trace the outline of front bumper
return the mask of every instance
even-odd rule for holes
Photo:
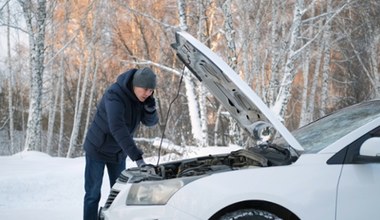
[[[117,220],[121,219],[140,220],[161,220],[170,219],[193,220],[200,220],[199,218],[183,212],[167,205],[163,206],[127,206],[109,209],[105,210],[106,209],[101,208],[99,214],[99,220]]]

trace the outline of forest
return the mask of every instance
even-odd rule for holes
[[[82,144],[98,102],[106,88],[115,81],[118,75],[132,68],[151,67],[158,75],[158,85],[155,92],[160,120],[160,124],[152,128],[140,127],[135,138],[140,147],[151,153],[156,152],[157,139],[164,138],[165,143],[180,146],[190,145],[202,147],[235,144],[242,146],[251,146],[251,140],[200,82],[186,70],[171,47],[176,30],[186,31],[202,42],[221,57],[262,99],[283,122],[290,131],[298,128],[341,108],[366,100],[379,98],[380,92],[379,58],[380,54],[380,2],[376,0],[140,0],[0,0],[0,155],[8,155],[27,150],[41,151],[57,157],[74,157],[83,155]]]

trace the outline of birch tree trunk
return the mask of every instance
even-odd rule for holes
[[[228,63],[235,72],[238,72],[237,67],[237,57],[235,41],[235,30],[234,30],[232,17],[231,10],[231,0],[225,0],[222,5],[222,9],[225,20],[224,23],[224,30],[227,43],[227,49]],[[229,127],[230,143],[235,144],[242,146],[244,142],[243,141],[242,133],[243,133],[239,127],[238,128],[237,122],[234,118],[230,117],[229,119],[230,125]]]
[[[63,154],[63,145],[64,133],[65,113],[65,95],[64,91],[65,83],[65,79],[64,72],[65,74],[64,67],[64,57],[62,56],[60,61],[59,82],[59,90],[60,102],[59,106],[60,112],[60,124],[59,131],[58,146],[57,153],[58,157],[61,157]]]
[[[301,110],[299,123],[299,127],[301,127],[311,121],[311,115],[309,111],[308,110],[309,102],[311,103],[308,98],[309,84],[310,66],[312,58],[311,57],[311,52],[312,48],[311,46],[307,48],[303,54],[304,59],[303,60],[302,64],[303,68],[303,84],[301,102]],[[312,38],[314,34],[314,26],[315,22],[310,20],[309,29],[307,33],[308,35],[308,39],[312,39]],[[314,17],[315,13],[315,6],[313,3],[311,10],[311,17]],[[316,93],[311,94],[310,92],[311,99],[315,100],[314,99],[314,94]]]
[[[58,102],[59,86],[57,82],[57,78],[55,72],[53,62],[48,63],[45,69],[49,68],[50,71],[46,71],[46,75],[50,73],[49,82],[48,81],[49,88],[47,88],[49,97],[47,105],[48,105],[48,125],[46,141],[46,150],[45,152],[51,155],[53,155],[53,148],[52,144],[53,140],[54,129],[56,113],[56,107]],[[55,55],[55,52],[53,44],[52,45],[50,49],[47,53],[48,60],[53,60]],[[54,38],[57,34],[55,25],[51,25],[50,28],[49,38],[54,39]]]
[[[47,150],[47,153],[51,155],[53,154],[53,146],[52,146],[54,130],[55,121],[57,105],[58,103],[58,99],[59,95],[60,87],[56,81],[55,79],[52,83],[53,83],[52,87],[49,89],[51,89],[50,93],[49,108],[48,127],[47,136],[47,142],[46,146]]]
[[[370,52],[370,56],[372,67],[373,74],[375,77],[375,83],[376,81],[375,88],[375,98],[379,98],[380,96],[380,85],[379,66],[379,56],[380,34],[380,28],[378,28],[374,30],[374,35],[372,43],[371,41]]]
[[[185,67],[184,74],[184,79],[186,91],[186,95],[188,102],[188,107],[190,119],[192,136],[196,143],[196,145],[201,146],[202,144],[202,138],[203,136],[201,131],[202,131],[200,120],[199,109],[195,91],[195,86],[192,80],[192,75],[189,70]],[[181,30],[186,31],[188,30],[187,24],[186,5],[185,0],[177,0],[178,9],[179,15],[180,26]]]
[[[84,60],[85,58],[83,52],[81,55],[79,67],[78,80],[76,89],[75,102],[74,116],[73,120],[73,124],[69,141],[69,144],[67,152],[66,157],[69,158],[71,157],[74,151],[74,145],[76,145],[76,140],[74,140],[76,135],[78,134],[75,133],[79,131],[77,127],[78,126],[78,117],[80,101],[80,97],[82,81],[83,66],[86,65]]]
[[[310,53],[310,48],[307,48],[304,54],[303,55],[304,58],[303,59],[304,61],[302,65],[303,69],[303,84],[301,98],[301,111],[299,123],[299,127],[303,126],[303,125],[307,124],[308,121],[306,116],[307,112],[308,88],[309,78],[309,74],[310,58],[311,60]]]
[[[329,83],[328,82],[330,71],[330,54],[331,48],[331,22],[326,22],[323,37],[324,50],[323,55],[324,53],[322,72],[322,84],[321,101],[320,99],[321,104],[319,113],[319,117],[323,117],[326,113],[326,109],[328,104],[328,87]],[[332,13],[331,0],[327,0],[327,14],[331,14]],[[327,21],[329,20],[331,19],[327,19]]]
[[[253,64],[253,71],[252,75],[260,76],[262,77],[255,77],[251,76],[251,78],[255,78],[257,87],[256,90],[260,92],[261,95],[265,94],[266,90],[265,86],[264,85],[265,78],[264,76],[265,72],[261,70],[261,65],[262,63],[260,54],[259,50],[260,40],[261,35],[260,32],[260,27],[262,23],[262,19],[265,6],[264,2],[259,2],[254,6],[258,6],[257,12],[255,18],[255,25],[253,30],[252,45],[252,52],[254,57],[252,58],[254,59]]]
[[[204,147],[208,146],[208,124],[207,111],[206,96],[207,92],[205,87],[201,84],[198,84],[198,97],[199,109],[200,117],[201,135],[201,139],[200,139],[198,144],[200,147]],[[206,7],[208,0],[198,0],[199,21],[198,24],[198,39],[202,42],[204,42],[207,36],[203,33],[207,32],[207,28],[206,30],[207,24]]]
[[[303,10],[303,0],[297,0],[295,4],[293,19],[291,30],[291,33],[289,47],[287,55],[287,59],[284,70],[284,74],[281,83],[281,85],[274,104],[272,109],[282,120],[285,116],[287,105],[291,95],[290,90],[291,92],[291,88],[296,72],[296,60],[300,55],[300,51],[298,50],[300,43],[300,29],[301,25]]]
[[[14,128],[13,99],[13,90],[14,80],[12,67],[11,62],[12,55],[11,57],[10,33],[10,11],[9,2],[7,5],[7,24],[8,22],[7,31],[7,48],[8,68],[8,75],[9,73],[8,82],[8,100],[9,120],[9,128],[10,148],[10,153],[14,153],[15,152],[14,141]]]
[[[243,3],[238,5],[240,11],[242,11],[241,16],[241,21],[242,31],[241,29],[243,41],[242,44],[242,66],[241,70],[243,74],[243,75],[242,79],[250,85],[252,85],[254,78],[253,74],[257,74],[257,72],[251,72],[249,59],[251,54],[252,54],[249,49],[250,35],[250,26],[249,22],[250,18],[250,14],[253,7],[253,4],[251,0],[244,0]]]
[[[374,91],[371,95],[372,98],[379,98],[380,96],[380,84],[379,65],[379,61],[380,47],[379,49],[380,41],[380,28],[377,21],[376,23],[372,20],[367,16],[366,15],[365,20],[366,26],[368,31],[370,43],[369,44],[369,55],[370,61],[369,63],[370,67],[369,67],[373,80],[370,81],[374,83],[373,84]],[[373,9],[367,9],[369,11]]]
[[[58,157],[60,157],[64,155],[63,146],[64,137],[65,111],[65,74],[64,62],[65,58],[64,53],[62,53],[60,58],[59,71],[59,80],[58,78],[59,84],[59,95],[60,99],[59,102],[60,122],[58,140],[58,147],[57,151]],[[71,12],[70,11],[71,5],[70,1],[66,1],[65,3],[64,14],[64,22],[63,26],[66,31],[71,16]],[[63,42],[66,42],[68,39],[68,34],[65,30],[63,37]],[[66,43],[62,43],[63,46]]]
[[[35,6],[31,0],[18,0],[23,10],[29,36],[31,81],[30,98],[30,103],[29,112],[24,150],[37,150],[41,148],[41,134],[42,106],[41,104],[42,100],[43,78],[44,64],[45,36],[46,16],[47,18],[46,9],[46,0],[38,0]],[[34,7],[37,10],[34,12]]]
[[[223,109],[222,105],[219,105],[216,115],[217,118],[216,119],[214,129],[214,145],[217,146],[218,146],[218,145],[220,141],[219,138],[220,140],[218,133],[218,129],[220,125],[220,121],[222,109]]]
[[[89,125],[91,121],[91,113],[93,109],[93,106],[94,96],[96,92],[97,80],[98,65],[98,61],[96,61],[95,68],[93,73],[93,77],[91,89],[90,93],[88,106],[87,113],[86,121],[84,129],[84,132],[82,140],[82,145],[83,145],[85,140]]]
[[[85,63],[85,73],[81,90],[81,92],[75,115],[74,120],[73,127],[70,139],[70,143],[67,155],[67,157],[72,157],[76,147],[78,146],[78,138],[81,124],[82,112],[83,112],[86,95],[88,85],[89,77],[90,72],[92,68],[91,67],[93,59],[93,50],[95,46],[96,36],[96,26],[97,21],[95,16],[93,21],[92,34],[89,42],[87,48],[88,53],[87,55],[87,59]]]
[[[270,78],[268,91],[263,90],[262,92],[263,96],[262,97],[266,98],[266,103],[270,104],[274,103],[275,96],[279,86],[279,72],[281,56],[280,57],[281,49],[280,36],[278,32],[279,32],[280,28],[279,23],[279,14],[280,2],[276,0],[272,0],[272,11],[271,32],[270,36],[271,46],[270,51],[271,49],[271,76]],[[262,78],[264,77],[263,75]]]

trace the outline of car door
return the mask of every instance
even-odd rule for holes
[[[380,129],[378,128],[368,134],[367,134],[350,145],[347,149],[344,165],[342,167],[341,176],[339,180],[337,192],[336,220],[340,220],[375,219],[380,219],[380,209],[379,211],[380,196]],[[365,156],[363,152],[363,146],[372,141],[372,150],[373,156]]]

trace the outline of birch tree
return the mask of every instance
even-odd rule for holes
[[[14,125],[13,96],[14,79],[11,61],[12,57],[11,55],[10,32],[10,8],[9,3],[8,1],[7,8],[7,24],[8,22],[7,31],[7,48],[8,68],[8,75],[9,73],[8,80],[8,99],[9,119],[9,131],[10,145],[10,149],[12,153],[15,152],[14,141]]]
[[[53,152],[53,146],[52,146],[54,130],[55,121],[57,106],[59,95],[60,87],[57,82],[54,75],[54,80],[52,83],[53,85],[50,92],[50,96],[48,105],[49,107],[48,112],[49,110],[48,123],[47,139],[46,143],[47,153],[52,154]]]
[[[227,57],[228,63],[235,72],[238,72],[237,65],[237,57],[235,41],[235,32],[233,25],[232,15],[231,10],[231,0],[226,0],[222,3],[221,7],[223,12],[224,18],[224,25],[223,27],[227,44]],[[241,135],[242,133],[239,128],[237,124],[237,122],[234,118],[230,117],[229,136],[230,134],[230,143],[241,145],[243,145],[243,139]]]
[[[255,5],[257,9],[255,11],[255,22],[253,30],[252,43],[252,52],[254,56],[253,59],[253,71],[252,76],[248,77],[248,82],[246,83],[250,83],[251,79],[255,79],[256,83],[256,91],[259,91],[260,94],[265,94],[265,85],[264,87],[265,79],[264,81],[265,77],[264,78],[265,71],[261,71],[261,66],[262,62],[259,50],[260,46],[261,34],[261,25],[263,21],[263,16],[265,8],[265,2],[261,1],[256,1]],[[253,76],[256,75],[256,77]]]
[[[38,150],[41,146],[41,131],[42,109],[41,103],[42,103],[43,74],[44,70],[44,61],[45,39],[45,31],[47,14],[46,7],[46,0],[39,0],[36,2],[29,0],[18,0],[23,10],[24,15],[29,36],[30,64],[31,81],[29,112],[24,150]]]
[[[203,136],[201,131],[202,131],[200,119],[199,108],[196,96],[195,89],[195,84],[194,86],[192,75],[186,67],[184,70],[184,79],[186,91],[186,95],[188,103],[188,107],[190,119],[192,135],[195,141],[197,146],[202,146],[202,140]],[[185,0],[177,0],[178,11],[179,17],[179,27],[184,31],[188,31],[186,9],[186,4]]]
[[[362,15],[364,17],[366,28],[365,28],[368,32],[369,44],[368,49],[369,47],[369,65],[367,75],[370,80],[373,89],[371,93],[371,97],[376,98],[380,98],[380,79],[379,70],[380,38],[380,26],[378,20],[380,16],[379,12],[380,6],[376,2],[372,2],[362,11],[366,12]]]
[[[59,60],[59,68],[58,72],[59,78],[58,80],[59,82],[58,86],[59,90],[59,108],[60,116],[59,114],[60,122],[58,138],[58,146],[57,153],[58,157],[62,156],[64,155],[63,148],[64,137],[65,111],[65,83],[66,85],[65,78],[65,69],[64,64],[65,58],[64,53],[63,51],[60,55]],[[65,30],[67,30],[69,22],[71,15],[70,9],[71,7],[70,1],[66,1],[65,3],[64,10],[63,26]],[[64,43],[68,41],[68,35],[67,31],[64,31],[63,36],[62,43],[63,41],[62,45],[68,45]]]
[[[280,22],[280,13],[281,5],[285,3],[275,0],[273,0],[271,10],[272,19],[271,23],[270,42],[271,42],[270,46],[271,56],[271,76],[269,82],[268,91],[262,91],[263,97],[266,98],[266,102],[270,105],[274,103],[276,92],[279,86],[279,80],[280,76],[279,73],[281,61],[282,56],[284,51],[283,49],[286,45],[280,42],[280,34],[281,26],[284,27]]]
[[[284,74],[281,83],[274,105],[272,106],[274,111],[280,118],[284,118],[287,105],[289,101],[290,97],[290,92],[292,83],[295,76],[296,70],[296,64],[297,58],[301,55],[299,50],[300,46],[300,30],[301,26],[302,16],[304,12],[304,4],[303,0],[296,0],[295,4],[292,24],[290,34],[289,44],[289,48],[287,54],[287,58],[284,70]]]
[[[200,147],[204,147],[208,146],[208,126],[206,96],[207,92],[205,86],[201,84],[198,84],[198,95],[199,109],[200,115],[201,135],[201,139],[198,140],[198,144]],[[207,32],[207,20],[206,9],[207,9],[209,4],[210,4],[209,0],[197,0],[199,20],[198,23],[198,32],[197,34],[198,38],[201,42],[205,42],[207,36],[203,33]]]
[[[322,52],[323,47],[322,46],[317,49],[317,54],[316,63],[314,69],[313,74],[310,74],[310,67],[312,58],[311,55],[312,51],[312,47],[310,45],[303,54],[305,62],[302,63],[303,69],[303,79],[302,98],[300,118],[299,122],[299,126],[303,126],[310,122],[313,118],[314,105],[315,101],[316,89],[318,81],[320,62],[321,62]],[[316,25],[322,26],[321,20],[317,22],[314,21],[314,19],[310,19],[309,23],[309,28],[307,34],[308,39],[310,39],[314,36],[316,27],[314,26],[319,27]],[[315,6],[313,5],[311,9],[311,17],[313,18],[315,15]],[[312,75],[311,79],[309,79],[309,75]],[[309,80],[311,82],[309,85]]]
[[[48,125],[46,141],[46,153],[52,155],[53,151],[53,146],[52,146],[54,131],[55,120],[56,114],[56,107],[58,102],[59,88],[54,68],[54,63],[50,61],[45,68],[46,74],[50,74],[50,76],[47,84],[49,85],[47,89],[49,97],[47,105],[48,107]],[[53,60],[55,56],[56,51],[53,43],[52,42],[46,56],[49,60]],[[50,30],[48,34],[49,38],[52,39],[57,35],[57,28],[53,21],[53,23],[50,27]]]
[[[72,131],[70,139],[70,143],[67,155],[67,157],[73,156],[75,149],[78,145],[78,139],[81,123],[82,115],[84,107],[85,100],[89,81],[89,75],[92,69],[93,59],[93,53],[96,41],[97,35],[96,31],[97,29],[97,16],[93,16],[92,28],[88,30],[91,30],[87,45],[87,50],[88,52],[86,60],[84,64],[85,66],[85,71],[83,79],[83,83],[81,89],[78,88],[78,92],[80,89],[80,95],[77,100],[77,105],[74,119]]]
[[[330,67],[331,35],[331,22],[328,22],[332,16],[332,13],[331,0],[327,0],[326,3],[327,7],[326,5],[327,10],[326,11],[329,16],[327,17],[325,27],[323,31],[323,44],[324,42],[323,53],[324,57],[323,57],[322,78],[322,83],[321,102],[319,114],[320,118],[326,114],[326,107],[327,109],[329,99],[328,98],[328,89],[329,81],[328,83],[330,71]]]

